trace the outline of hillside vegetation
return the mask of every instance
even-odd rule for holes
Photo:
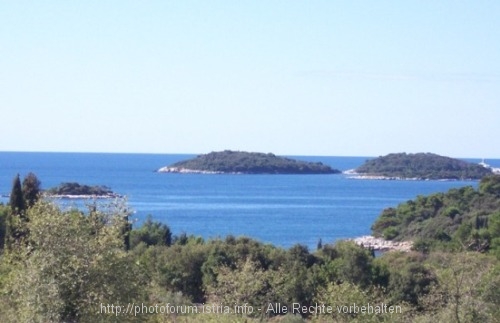
[[[491,170],[476,164],[470,163],[457,159],[446,157],[430,153],[418,153],[414,154],[398,153],[394,153],[367,161],[362,165],[356,169],[356,173],[377,176],[395,177],[404,178],[433,179],[479,179],[487,175],[491,174]]]
[[[89,205],[88,211],[61,208],[46,199],[32,199],[32,193],[38,191],[40,182],[33,175],[22,183],[16,175],[8,205],[0,205],[0,258],[0,322],[299,322],[498,322],[500,315],[500,255],[499,251],[500,215],[498,207],[500,196],[500,176],[491,176],[482,180],[478,191],[468,187],[444,194],[418,198],[413,209],[387,218],[404,221],[410,227],[422,217],[462,219],[457,229],[449,232],[451,240],[445,244],[454,248],[431,248],[435,237],[422,229],[418,234],[423,237],[411,252],[391,252],[375,257],[373,252],[346,240],[326,245],[318,242],[317,251],[298,244],[286,250],[245,237],[230,236],[208,240],[184,234],[173,235],[169,227],[148,217],[139,228],[131,228],[129,207],[118,199],[107,205]],[[490,244],[487,248],[477,248],[466,239],[482,237]],[[456,210],[443,211],[451,204]],[[400,232],[396,237],[410,236]],[[435,225],[429,222],[425,229]]]
[[[315,163],[300,161],[288,158],[277,156],[271,153],[266,154],[249,152],[233,151],[226,150],[221,152],[212,152],[208,154],[200,155],[193,159],[179,162],[171,165],[162,170],[171,172],[180,171],[198,171],[203,172],[226,173],[261,174],[331,174],[340,173],[340,171],[332,168],[319,162]]]
[[[405,202],[394,208],[385,209],[372,227],[374,234],[388,239],[403,240],[424,240],[428,243],[440,244],[482,252],[494,249],[500,252],[500,175],[491,175],[482,179],[477,190],[469,186],[465,187],[452,189],[445,193],[438,193],[427,196],[419,196],[415,199]]]

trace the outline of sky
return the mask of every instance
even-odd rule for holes
[[[14,1],[0,0],[0,151],[115,152],[140,153],[203,153],[227,149],[294,155],[343,156],[377,156],[399,152],[429,152],[455,157],[500,158],[500,1],[411,1],[294,1],[246,1],[154,1],[101,0],[75,1]]]

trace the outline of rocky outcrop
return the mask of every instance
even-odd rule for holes
[[[402,251],[406,252],[410,251],[414,243],[410,241],[400,241],[402,242],[395,241],[391,241],[380,238],[378,238],[371,236],[364,236],[353,239],[356,244],[364,247],[369,248],[380,251]]]
[[[179,167],[170,167],[166,166],[161,168],[157,170],[157,172],[164,173],[172,173],[193,174],[221,174],[224,172],[212,171],[208,171],[192,169],[185,168]]]

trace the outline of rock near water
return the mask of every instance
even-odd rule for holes
[[[362,236],[352,240],[358,245],[362,246],[366,248],[371,248],[375,250],[382,251],[402,251],[407,252],[411,250],[414,242],[408,241],[400,241],[402,242],[395,241],[391,241],[380,238],[378,238],[371,236]]]

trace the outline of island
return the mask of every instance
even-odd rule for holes
[[[405,179],[428,180],[477,180],[483,178],[484,176],[492,174],[492,170],[477,164],[471,163],[461,160],[430,153],[418,153],[414,154],[400,153],[387,154],[388,155],[369,160],[352,172],[357,178],[378,179]]]
[[[219,152],[213,152],[206,154],[200,155],[192,159],[183,161],[158,169],[158,172],[175,173],[191,173],[214,174],[317,174],[338,174],[340,171],[320,162],[308,162],[277,156],[271,153],[266,154],[262,153],[226,150]]]
[[[115,198],[120,196],[112,191],[109,187],[105,186],[96,185],[94,186],[84,185],[74,182],[65,182],[67,183],[62,183],[58,186],[47,190],[44,193],[46,196],[60,198]]]

